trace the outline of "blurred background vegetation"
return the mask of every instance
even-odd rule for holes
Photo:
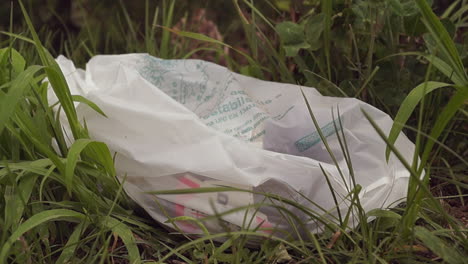
[[[432,196],[424,194],[415,182],[411,182],[408,194],[413,189],[416,198],[389,212],[381,212],[371,224],[366,221],[345,235],[340,232],[320,234],[314,242],[292,241],[309,253],[305,254],[288,243],[286,255],[302,263],[303,259],[316,263],[319,254],[323,263],[427,263],[432,260],[450,263],[465,263],[467,242],[468,206],[466,201],[468,185],[468,113],[467,109],[468,79],[468,0],[208,0],[204,1],[176,0],[22,0],[44,46],[54,57],[64,54],[82,68],[93,55],[144,52],[166,59],[203,59],[227,66],[232,70],[250,76],[267,80],[292,83],[317,88],[323,95],[354,97],[378,107],[405,125],[404,131],[417,145],[423,162],[413,165],[421,176],[424,170]],[[54,138],[61,125],[55,122],[50,109],[38,103],[38,95],[31,93],[21,100],[21,107],[13,108],[8,127],[0,135],[0,153],[15,154],[2,159],[0,171],[12,177],[0,177],[0,208],[4,214],[0,216],[0,243],[13,236],[21,218],[29,219],[50,209],[57,210],[72,209],[92,220],[93,227],[63,223],[42,226],[39,231],[26,234],[10,253],[0,252],[0,256],[15,255],[17,263],[24,263],[28,259],[50,264],[69,241],[78,241],[71,251],[63,250],[66,259],[80,260],[84,263],[109,260],[107,248],[118,249],[121,258],[126,252],[109,226],[103,227],[100,220],[110,218],[128,224],[127,241],[137,239],[142,259],[158,259],[165,254],[176,254],[179,259],[215,263],[217,258],[229,259],[228,263],[278,263],[276,252],[285,252],[283,244],[266,240],[258,250],[250,250],[245,245],[246,239],[231,238],[219,248],[206,241],[186,245],[187,241],[154,227],[156,223],[134,205],[129,206],[117,187],[101,174],[99,161],[90,160],[92,166],[80,164],[78,179],[83,179],[83,196],[76,187],[73,198],[60,181],[62,175],[53,170],[41,172],[44,176],[40,188],[33,181],[25,183],[33,197],[18,210],[16,201],[23,190],[23,174],[37,176],[28,166],[47,157],[64,158],[52,151],[45,154],[31,143],[30,138]],[[31,34],[17,1],[0,1],[0,47],[12,46],[21,53],[27,66],[44,64],[34,46],[20,37],[30,38]],[[1,67],[0,99],[12,84],[10,62],[5,58]],[[423,86],[436,83],[441,87],[426,94]],[[34,80],[30,84],[45,94],[47,87]],[[107,214],[109,201],[116,201],[117,211]],[[18,119],[32,119],[29,132]],[[183,255],[173,250],[178,246],[190,249]],[[89,231],[80,242],[79,228]],[[4,228],[2,222],[11,221],[11,228]],[[24,153],[31,154],[22,164]],[[427,2],[430,6],[424,11],[422,5]],[[402,111],[407,113],[408,119],[401,117]],[[41,201],[43,188],[47,198]],[[439,141],[435,145],[429,134]],[[48,121],[44,113],[50,113]]]

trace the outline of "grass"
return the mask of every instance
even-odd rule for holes
[[[0,263],[323,263],[466,263],[468,245],[466,224],[452,216],[449,202],[465,205],[468,170],[466,132],[468,85],[466,48],[461,41],[466,23],[466,1],[458,0],[445,10],[436,10],[445,19],[440,19],[426,1],[306,1],[296,8],[293,0],[277,5],[246,0],[232,2],[232,17],[240,16],[242,23],[236,26],[232,21],[219,21],[221,28],[243,38],[237,41],[214,39],[199,33],[171,29],[177,20],[186,15],[175,7],[175,1],[167,0],[160,7],[145,1],[144,19],[136,19],[123,1],[118,2],[118,11],[108,24],[97,24],[89,17],[80,30],[52,30],[45,27],[36,32],[37,21],[27,16],[36,14],[22,5],[11,8],[11,15],[21,11],[25,27],[16,27],[12,19],[0,38],[0,230]],[[347,214],[339,215],[337,223],[329,223],[316,211],[290,200],[270,194],[263,194],[267,199],[251,208],[266,206],[277,208],[298,231],[295,238],[271,238],[250,225],[240,231],[206,235],[198,238],[170,232],[158,225],[128,198],[115,176],[113,158],[106,145],[89,138],[86,128],[78,119],[73,102],[80,100],[99,112],[98,106],[72,94],[53,56],[63,53],[80,65],[96,54],[142,52],[165,58],[182,58],[194,53],[190,45],[173,45],[173,40],[182,42],[188,39],[202,43],[195,54],[217,54],[218,63],[223,58],[232,70],[256,77],[317,87],[324,95],[355,96],[382,109],[396,118],[390,134],[386,135],[369,119],[388,147],[387,156],[390,152],[403,159],[393,144],[403,130],[414,140],[420,159],[401,160],[412,174],[406,202],[391,210],[363,211],[358,198],[360,186],[354,185],[349,195],[352,206]],[[301,223],[287,207],[292,207],[311,218],[327,223],[324,233],[316,235],[309,231],[300,234]],[[60,101],[61,112],[54,112],[47,99],[47,85],[42,82],[46,77]],[[63,133],[59,115],[65,115],[70,125],[72,135]],[[185,192],[234,191],[224,188],[185,190]],[[341,135],[343,156],[350,162],[345,136]],[[360,219],[360,224],[350,229],[346,228],[353,214]],[[295,10],[295,14],[278,10],[285,5]],[[65,143],[70,135],[76,140],[70,147]],[[186,7],[187,11],[204,5],[195,3]],[[251,247],[254,238],[261,242],[258,247]],[[155,194],[182,192],[169,190]],[[197,219],[183,219],[199,223]]]

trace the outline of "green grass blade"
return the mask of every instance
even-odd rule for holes
[[[132,37],[131,39],[136,43],[138,39],[137,36],[134,26],[131,19],[126,7],[125,6],[122,0],[119,0],[119,3],[121,7],[125,19],[128,25],[128,28]]]
[[[166,31],[171,32],[175,34],[180,36],[189,38],[205,42],[217,44],[228,47],[229,48],[233,48],[229,45],[223,42],[207,36],[203,34],[194,32],[183,31],[174,29],[164,26],[158,26],[164,29]]]
[[[254,59],[244,52],[229,45],[223,42],[199,33],[176,30],[171,28],[166,27],[162,27],[162,28],[175,34],[180,36],[189,38],[201,41],[220,45],[228,48],[233,50],[237,52],[243,56],[248,60],[251,65],[258,65],[258,64]]]
[[[66,160],[65,177],[65,184],[68,191],[71,196],[71,192],[73,185],[73,178],[76,166],[79,158],[82,152],[87,146],[92,144],[98,147],[100,146],[98,145],[104,145],[104,143],[98,142],[88,139],[77,139],[72,145],[69,150],[68,155]]]
[[[275,27],[271,22],[270,20],[266,18],[258,8],[253,5],[253,1],[252,4],[250,1],[246,0],[242,1],[248,6],[250,7],[254,14],[255,14],[259,17],[272,29],[276,28]],[[250,23],[244,15],[239,5],[237,0],[233,0],[234,4],[236,8],[237,12],[241,18],[243,22],[243,23],[248,24]]]
[[[409,55],[420,56],[424,58],[429,62],[437,69],[448,78],[455,84],[459,86],[463,86],[463,77],[458,75],[459,74],[452,69],[445,61],[438,57],[432,54],[428,54],[420,52],[400,52],[402,53],[393,54],[389,56],[383,58],[377,61],[377,62],[388,59],[388,58],[396,56],[405,56]]]
[[[453,11],[454,11],[456,7],[457,8],[461,1],[459,0],[455,0],[457,1],[453,1],[453,2],[443,13],[440,17],[443,18],[448,18]]]
[[[172,24],[173,14],[174,12],[175,0],[169,0],[170,2],[169,6],[167,6],[167,1],[165,0],[163,3],[163,19],[164,27],[166,28],[170,28]],[[162,31],[162,36],[159,56],[163,58],[169,58],[169,46],[171,39],[170,40],[170,35],[168,31]]]
[[[205,236],[183,244],[177,248],[173,250],[160,259],[160,263],[164,263],[163,261],[167,260],[170,257],[178,252],[182,252],[204,241],[211,240],[216,240],[216,238],[230,238],[243,235],[244,236],[256,237],[266,239],[272,239],[281,242],[286,245],[299,252],[306,255],[304,251],[294,243],[277,237],[272,237],[271,235],[262,233],[247,231],[236,231],[234,232],[226,233],[212,234],[208,236]]]
[[[38,66],[30,66],[23,72],[18,75],[12,83],[8,93],[0,98],[0,135],[4,128],[6,123],[14,112],[19,101],[23,99],[23,95],[27,89],[31,88],[31,83],[36,73],[44,67]]]
[[[321,3],[322,11],[325,15],[323,37],[327,67],[328,80],[331,80],[331,66],[330,57],[331,37],[331,28],[332,20],[331,22],[332,13],[332,9],[333,1],[331,0],[322,0]]]
[[[55,263],[58,264],[62,264],[69,263],[70,258],[72,257],[80,241],[80,237],[85,230],[87,229],[88,223],[84,222],[82,222],[76,226],[74,231],[73,232],[70,236],[59,257]]]
[[[121,238],[126,247],[128,251],[129,262],[133,264],[136,263],[141,263],[140,255],[139,250],[136,244],[135,238],[131,230],[131,228],[114,218],[110,217],[106,217],[102,220],[101,224],[106,227],[110,229]]]
[[[37,175],[29,175],[22,178],[20,182],[17,186],[15,192],[12,196],[10,200],[5,201],[5,225],[2,227],[6,229],[12,226],[14,230],[17,224],[18,225],[29,200],[37,179]]]
[[[446,83],[440,82],[435,82],[431,81],[429,82],[425,82],[419,85],[413,89],[403,101],[395,118],[390,132],[388,138],[389,142],[393,144],[395,143],[397,139],[399,134],[413,112],[417,105],[423,98],[425,96],[431,92],[439,88],[446,87],[451,85]],[[386,157],[388,161],[390,154],[390,150],[387,145],[386,152]]]
[[[0,31],[0,33],[11,37],[16,39],[20,39],[27,42],[31,44],[35,44],[35,42],[29,38],[25,37],[21,35],[12,33],[10,32]]]
[[[415,236],[423,242],[425,246],[427,246],[430,250],[450,264],[461,264],[465,263],[466,258],[461,255],[456,249],[452,247],[447,245],[444,240],[441,239],[433,233],[425,228],[420,226],[416,226],[414,232],[415,232]],[[447,231],[450,232],[452,231]]]
[[[49,210],[38,213],[31,217],[22,224],[15,230],[2,247],[0,254],[0,263],[5,263],[6,259],[9,255],[11,246],[25,233],[34,228],[44,223],[51,221],[67,220],[70,221],[80,221],[86,217],[82,214],[71,210],[65,209],[52,209],[54,210]]]
[[[430,32],[432,36],[440,46],[442,53],[446,56],[449,61],[447,62],[454,71],[461,77],[463,81],[462,85],[468,85],[468,76],[466,72],[463,64],[453,41],[449,34],[443,25],[438,18],[434,13],[426,0],[416,0],[416,3],[418,6],[424,22],[427,28]]]
[[[438,200],[433,198],[430,190],[426,181],[421,180],[422,171],[416,171],[404,158],[395,146],[388,139],[385,134],[367,112],[361,109],[365,117],[373,127],[378,134],[385,142],[398,159],[410,174],[410,181],[414,183],[416,186],[408,185],[408,194],[407,203],[404,216],[403,217],[401,223],[403,231],[403,237],[408,238],[411,234],[420,209],[421,201],[422,197],[429,197],[428,202],[434,208],[432,209],[443,215],[447,219],[449,218],[447,212],[442,207]],[[410,189],[416,189],[419,191],[415,194],[410,192]],[[454,226],[454,229],[459,233],[457,226]]]
[[[72,132],[76,140],[82,137],[82,132],[81,126],[78,120],[72,99],[70,91],[67,84],[66,80],[57,63],[47,50],[43,46],[28,14],[24,6],[20,0],[19,3],[29,29],[33,37],[35,43],[36,49],[42,62],[45,67],[48,79],[55,93],[61,104],[66,115]]]
[[[463,89],[458,90],[452,97],[438,117],[431,131],[429,139],[427,143],[424,148],[424,151],[421,158],[421,165],[419,171],[423,170],[426,162],[429,158],[432,148],[435,142],[444,131],[444,130],[455,114],[465,105],[468,98],[468,86]]]
[[[95,103],[80,95],[72,95],[72,97],[73,101],[83,103],[87,105],[95,111],[105,117],[107,117],[105,114]]]

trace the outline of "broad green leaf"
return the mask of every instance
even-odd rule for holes
[[[86,217],[82,214],[71,210],[63,209],[54,209],[41,212],[33,216],[20,225],[11,235],[2,247],[0,253],[0,263],[5,263],[6,259],[9,255],[11,246],[25,233],[34,228],[44,223],[51,221],[57,221],[64,220],[76,222],[84,219]]]
[[[461,264],[465,263],[466,258],[459,253],[456,249],[446,244],[446,242],[425,228],[417,225],[414,229],[415,235],[418,239],[422,241],[430,250],[445,261],[450,264]]]
[[[276,30],[280,37],[282,41],[285,45],[303,43],[305,39],[304,32],[304,26],[293,22],[287,21],[288,22],[283,22],[276,25]]]
[[[138,248],[136,244],[135,238],[131,230],[128,226],[114,218],[107,216],[101,222],[102,225],[110,229],[121,238],[127,249],[130,263],[134,264],[137,263],[141,263],[140,254]]]
[[[322,42],[320,41],[321,37],[324,27],[325,19],[325,15],[322,13],[319,14],[314,16],[309,17],[308,19],[304,29],[305,29],[305,33],[306,39],[309,45],[310,45],[310,49],[314,51],[319,49],[322,45]]]
[[[18,74],[24,70],[25,68],[26,62],[22,55],[16,50],[12,48],[2,48],[4,49],[0,49],[0,65],[1,65],[6,62],[9,64],[11,63],[12,68],[15,73]]]
[[[305,26],[288,21],[277,24],[275,28],[280,37],[287,56],[296,56],[300,49],[306,49],[311,46],[305,41],[304,27]]]
[[[396,116],[392,127],[388,136],[388,140],[393,144],[395,143],[397,139],[399,134],[414,110],[417,105],[422,99],[425,96],[429,93],[439,88],[450,86],[450,84],[439,82],[426,82],[419,85],[412,90],[405,99],[402,103],[398,112]],[[386,155],[387,161],[390,154],[390,150],[388,145],[386,151]]]

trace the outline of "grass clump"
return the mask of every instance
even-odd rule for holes
[[[252,1],[232,1],[229,17],[240,17],[238,21],[219,22],[220,32],[230,32],[221,40],[174,26],[182,18],[190,19],[190,10],[197,8],[211,9],[200,3],[185,4],[179,10],[175,1],[166,0],[158,6],[146,0],[143,10],[144,21],[139,21],[124,1],[119,1],[111,23],[94,24],[91,15],[78,26],[51,30],[45,27],[36,32],[30,18],[32,3],[11,10],[24,14],[25,27],[15,26],[12,19],[2,34],[0,52],[0,263],[255,263],[466,263],[466,222],[453,211],[466,205],[467,174],[468,170],[466,132],[468,89],[466,38],[466,1],[458,0],[436,11],[425,0],[359,1],[278,1],[259,3]],[[400,156],[393,144],[402,130],[415,140],[420,158],[404,162],[412,175],[406,203],[392,210],[374,210],[365,214],[356,199],[351,209],[361,220],[360,225],[350,230],[345,230],[347,216],[342,216],[340,225],[332,225],[322,234],[307,233],[307,239],[267,239],[267,235],[245,230],[194,238],[173,234],[161,228],[128,198],[116,178],[112,157],[105,144],[93,141],[76,115],[73,101],[84,99],[71,95],[63,75],[53,58],[62,52],[81,65],[95,54],[145,52],[164,58],[185,58],[215,53],[214,60],[244,74],[265,79],[315,86],[325,95],[358,97],[395,116],[395,123],[389,136],[379,132],[388,145],[388,151]],[[49,83],[57,95],[61,111],[54,112],[47,99],[47,90]],[[65,115],[71,127],[70,136],[63,132],[59,115]],[[250,247],[247,238],[262,238],[259,248]],[[291,201],[292,205],[311,215],[316,213]],[[187,39],[201,41],[195,52]],[[71,25],[55,12],[53,16],[65,25]],[[90,102],[85,102],[97,111],[101,110]],[[237,41],[227,35],[242,36]],[[76,141],[67,146],[68,137]],[[223,236],[224,243],[213,242]],[[81,2],[84,10],[89,3]]]

